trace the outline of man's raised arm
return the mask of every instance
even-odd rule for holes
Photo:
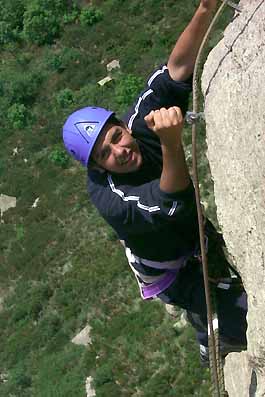
[[[160,179],[160,189],[167,193],[174,193],[185,190],[190,184],[190,178],[182,145],[182,139],[183,119],[181,109],[175,106],[168,109],[162,108],[159,110],[151,111],[145,118],[148,127],[160,138],[163,160],[163,167]]]
[[[191,21],[186,28],[177,41],[175,46],[170,55],[168,61],[168,65],[169,73],[172,79],[180,81],[184,81],[192,74],[197,54],[201,43],[210,23],[217,4],[217,0],[201,0],[199,5]]]

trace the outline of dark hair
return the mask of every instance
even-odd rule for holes
[[[115,115],[111,115],[109,119],[107,121],[105,125],[111,124],[120,126],[124,126],[125,124],[122,120],[118,119]],[[94,167],[97,166],[97,162],[91,158],[91,155],[87,165],[87,169],[89,170]]]
[[[106,124],[106,125],[110,123],[111,124],[120,126],[124,126],[125,123],[122,120],[118,119],[115,115],[111,115]]]

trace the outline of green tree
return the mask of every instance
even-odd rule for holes
[[[25,9],[23,0],[14,0],[10,2],[0,0],[0,45],[6,44],[18,38],[18,34],[23,30],[23,16]]]
[[[56,100],[60,107],[64,108],[70,105],[74,102],[74,93],[71,89],[67,88],[63,89],[64,90],[59,91],[56,97]]]
[[[64,13],[67,8],[67,0],[35,0],[30,2],[28,7],[25,12],[24,17],[24,36],[28,41],[39,45],[48,44],[52,43],[56,37],[58,37],[61,31],[62,19]]]
[[[55,164],[62,167],[62,168],[66,168],[69,163],[70,158],[69,157],[66,152],[65,149],[61,148],[56,148],[52,150],[49,156],[49,159]]]
[[[80,17],[80,21],[81,25],[86,26],[90,26],[98,22],[103,19],[103,14],[101,10],[98,8],[91,6],[87,8],[84,8],[81,12]]]
[[[0,80],[2,83],[0,86],[2,86],[2,91],[6,101],[10,104],[19,103],[23,103],[26,105],[31,105],[33,102],[40,88],[40,85],[44,77],[42,73],[37,69],[27,72],[23,69],[22,74],[20,70],[11,69],[6,68],[0,75]]]
[[[6,44],[11,41],[12,41],[13,37],[13,33],[10,24],[4,21],[1,21],[0,24],[0,45],[2,45]]]
[[[24,104],[21,104],[15,103],[8,109],[8,113],[7,115],[8,119],[11,124],[13,128],[20,129],[26,127],[27,123],[27,118],[28,120],[27,114],[27,110]]]

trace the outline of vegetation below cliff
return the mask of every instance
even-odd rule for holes
[[[0,193],[17,197],[17,207],[4,212],[0,232],[0,288],[6,296],[0,316],[0,396],[71,397],[84,396],[86,376],[93,376],[97,397],[122,396],[209,396],[209,375],[199,366],[198,350],[192,329],[186,328],[181,332],[174,329],[172,320],[159,302],[142,302],[133,276],[129,270],[121,247],[112,231],[99,216],[90,203],[86,191],[86,173],[65,154],[61,138],[61,128],[68,114],[76,108],[92,104],[115,109],[118,115],[122,114],[142,86],[147,73],[166,59],[177,37],[189,21],[198,2],[145,0],[132,2],[119,0],[93,1],[93,6],[87,1],[47,0],[2,0],[0,10],[0,44],[1,48],[0,81],[1,140],[0,153]],[[201,156],[200,165],[204,201],[209,201],[208,213],[214,218],[213,194],[206,159]],[[87,348],[71,344],[71,338],[88,323],[92,328],[92,344]],[[121,69],[112,73],[112,81],[102,87],[96,83],[107,75],[106,65],[114,59],[120,60]],[[190,130],[185,129],[187,155],[190,161]],[[200,141],[201,152],[205,150],[202,131]],[[221,37],[218,31],[211,45]]]

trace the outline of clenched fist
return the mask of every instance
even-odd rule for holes
[[[177,146],[181,144],[181,138],[184,120],[182,114],[180,107],[174,106],[168,109],[164,108],[150,112],[145,118],[146,123],[149,129],[151,129],[155,134],[159,136],[162,145],[168,146],[171,145]]]

